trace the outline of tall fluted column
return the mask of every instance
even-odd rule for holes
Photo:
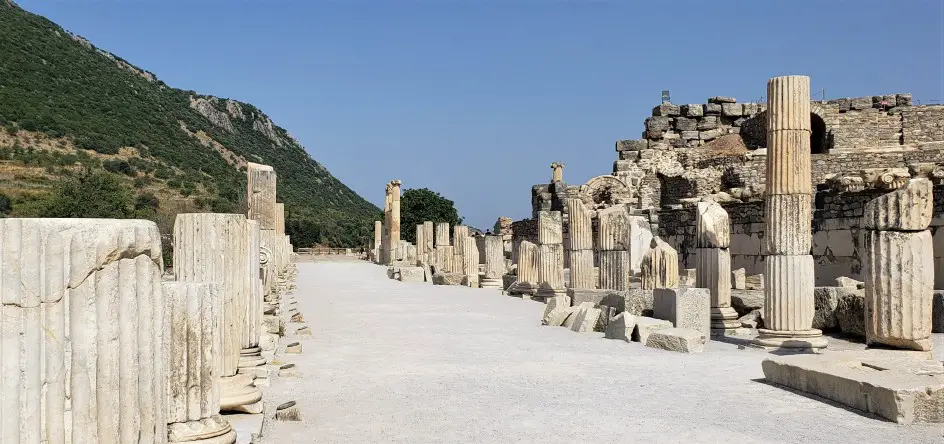
[[[463,268],[462,272],[465,276],[465,283],[470,287],[475,288],[479,288],[479,251],[477,247],[475,237],[468,236],[463,239],[465,245],[462,257]]]
[[[229,444],[235,442],[236,434],[229,423],[220,416],[220,378],[222,341],[220,335],[222,308],[218,286],[213,284],[174,282],[162,282],[165,311],[164,345],[169,361],[167,380],[168,405],[167,412],[167,433],[170,443],[186,443]]]
[[[421,248],[418,244],[417,249],[422,248],[423,254],[424,252],[426,262],[429,263],[432,261],[432,257],[434,250],[434,224],[430,221],[424,221],[422,225],[423,229],[423,238],[424,242]]]
[[[417,263],[425,263],[428,261],[428,257],[425,253],[425,232],[422,224],[417,224],[415,228],[415,237],[416,241],[415,245],[417,258],[416,259]]]
[[[579,289],[595,289],[597,283],[594,274],[594,260],[592,226],[592,217],[580,199],[572,198],[567,198],[564,202],[567,208],[569,217],[568,219],[570,240],[569,248],[566,253],[569,257],[570,271],[570,288]]]
[[[441,222],[436,224],[435,235],[435,247],[443,246],[447,246],[451,245],[450,240],[450,226],[448,222]]]
[[[174,228],[174,271],[176,280],[182,282],[213,283],[220,285],[222,311],[221,396],[221,410],[260,413],[262,408],[261,393],[253,384],[253,376],[249,374],[237,374],[243,342],[247,336],[249,301],[253,293],[248,276],[250,264],[248,221],[243,215],[233,214],[195,213],[177,215]]]
[[[566,294],[566,290],[564,278],[564,264],[562,214],[558,211],[540,211],[538,215],[538,257],[537,261],[538,269],[538,286],[535,296],[547,299],[559,295]]]
[[[259,221],[261,229],[276,229],[276,212],[277,176],[275,171],[271,166],[252,163],[247,164],[247,191],[248,209],[247,218]]]
[[[765,237],[763,247],[765,258],[765,284],[764,329],[759,329],[759,335],[753,342],[759,346],[775,348],[824,348],[827,344],[820,331],[812,328],[814,310],[814,262],[811,254],[812,188],[810,146],[811,129],[810,112],[810,79],[805,76],[786,76],[769,79],[767,86],[767,146]]]
[[[164,345],[165,317],[161,281],[162,267],[160,234],[154,222],[135,220],[91,219],[7,219],[0,219],[0,376],[0,440],[4,443],[105,443],[134,444],[167,443],[167,406],[166,377],[168,366]]]
[[[390,242],[391,208],[391,185],[388,181],[385,188],[385,195],[384,218],[382,226],[383,232],[381,243],[381,247],[380,264],[388,264],[390,261]]]
[[[722,335],[735,332],[741,327],[737,313],[731,306],[731,292],[730,223],[727,212],[716,202],[698,202],[696,211],[696,287],[709,289],[711,301],[711,325],[712,333]]]
[[[509,294],[533,295],[537,287],[538,277],[537,254],[537,246],[531,242],[525,241],[521,241],[518,246],[517,278],[515,283],[507,289]]]
[[[378,220],[374,222],[374,228],[373,251],[373,261],[376,263],[381,263],[383,229],[383,222]]]
[[[245,320],[238,367],[238,373],[250,373],[258,377],[267,377],[268,371],[264,368],[265,360],[261,354],[260,340],[262,331],[263,315],[263,287],[259,281],[260,271],[260,253],[262,245],[260,225],[256,220],[247,220],[246,225],[246,232],[244,240],[246,246],[242,253],[246,255],[244,285],[248,292],[245,307]],[[284,255],[285,236],[275,234],[276,230],[265,230],[273,239],[273,243],[280,245],[280,260],[285,260]]]
[[[678,287],[679,274],[678,269],[678,256],[676,251],[667,243],[658,237],[654,237],[650,243],[650,248],[644,256],[642,261],[641,270],[641,288],[649,290],[659,288],[673,288]]]
[[[469,231],[468,226],[460,225],[456,225],[453,229],[453,242],[454,246],[453,251],[454,255],[452,263],[454,267],[453,272],[461,273],[465,273],[465,254],[466,244],[465,239],[469,237]]]
[[[630,254],[628,250],[630,243],[630,225],[631,221],[629,211],[625,205],[618,205],[598,211],[599,273],[599,288],[624,291],[629,289],[629,278],[631,274],[630,263]]]
[[[400,246],[401,228],[400,200],[401,198],[401,181],[397,180],[390,181],[391,186],[390,197],[390,213],[389,244],[391,251],[397,250]],[[395,253],[388,259],[391,261],[401,253]]]
[[[485,275],[481,282],[481,288],[501,288],[503,285],[503,277],[505,269],[504,246],[502,236],[494,235],[489,235],[485,237]]]
[[[870,201],[866,206],[863,217],[865,257],[866,343],[918,350],[931,350],[932,309],[934,286],[933,241],[929,227],[933,214],[933,188],[929,179],[911,179],[900,188]]]

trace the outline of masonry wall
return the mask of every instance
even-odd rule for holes
[[[819,192],[814,199],[813,238],[812,253],[816,262],[816,286],[833,285],[836,277],[843,276],[863,280],[860,220],[867,202],[886,192],[882,190],[869,190],[857,193]],[[728,212],[732,223],[731,246],[732,268],[745,268],[748,274],[763,273],[763,260],[761,244],[764,234],[764,202],[750,202],[723,205]],[[679,252],[680,268],[695,268],[695,208],[663,210],[659,214],[659,235]],[[934,186],[935,215],[931,228],[934,240],[936,287],[944,289],[944,215],[944,186]]]

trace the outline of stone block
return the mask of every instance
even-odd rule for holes
[[[680,106],[669,103],[663,103],[653,108],[652,113],[653,116],[678,116],[680,113]]]
[[[440,272],[442,273],[435,273],[433,276],[433,285],[446,285],[457,286],[462,284],[464,278],[464,274],[460,273]]]
[[[742,316],[755,310],[763,310],[765,300],[765,296],[763,290],[747,289],[749,290],[732,290],[732,294],[731,299],[733,308]]]
[[[837,308],[840,300],[844,297],[854,297],[857,295],[862,296],[864,292],[855,288],[845,287],[816,287],[814,290],[814,297],[815,311],[813,319],[812,328],[819,329],[825,331],[833,331],[840,330],[839,320],[837,314]]]
[[[852,408],[879,416],[900,424],[944,422],[944,370],[939,362],[919,357],[896,356],[879,350],[871,350],[863,352],[840,352],[825,354],[806,354],[770,357],[761,362],[766,381],[833,401]]]
[[[743,267],[738,269],[732,270],[731,275],[731,281],[732,289],[742,290],[746,289],[746,271]]]
[[[708,99],[708,102],[714,104],[736,103],[736,98],[728,96],[715,96]]]
[[[895,106],[912,106],[912,94],[896,94],[896,99]]]
[[[571,328],[572,331],[580,333],[598,331],[601,324],[600,319],[603,312],[599,308],[588,307],[578,311],[574,323]]]
[[[710,294],[707,289],[699,288],[658,288],[653,291],[653,317],[670,321],[677,328],[685,328],[703,332],[706,337],[710,336],[711,319],[710,312]]]
[[[619,152],[641,151],[647,149],[647,141],[644,139],[637,139],[635,140],[620,140],[616,142],[616,151]]]
[[[699,119],[696,127],[697,130],[702,131],[710,130],[718,128],[719,124],[719,118],[716,116],[705,116]]]
[[[695,130],[687,130],[681,132],[681,138],[685,140],[698,140],[700,137],[699,132]]]
[[[720,129],[717,128],[712,130],[702,131],[699,134],[699,139],[705,141],[710,141],[715,139],[719,137],[725,133]]]
[[[838,295],[838,300],[836,304],[835,315],[841,332],[847,335],[861,337],[865,337],[865,298],[863,292],[851,292]]]
[[[728,117],[739,117],[743,115],[743,105],[736,103],[722,103],[722,115]]]
[[[650,117],[645,120],[645,127],[648,132],[654,132],[661,133],[670,130],[671,120],[667,117]]]
[[[626,313],[620,313],[608,321],[605,331],[605,338],[612,339],[619,339],[630,343],[636,324],[636,316]]]
[[[753,275],[748,275],[745,279],[746,290],[763,290],[765,286],[765,278],[763,274],[755,274]]]
[[[722,112],[722,105],[719,103],[709,103],[704,105],[704,113],[706,117],[710,115],[720,115]]]
[[[756,103],[744,103],[743,106],[743,115],[749,117],[754,115],[760,112],[760,106]]]
[[[572,318],[574,314],[578,311],[580,307],[578,306],[564,307],[562,305],[560,309],[556,309],[548,316],[547,320],[546,325],[551,326],[563,326],[567,320]]]
[[[664,320],[641,316],[635,317],[636,324],[632,334],[632,341],[646,344],[648,339],[652,332],[659,330],[673,328],[673,326],[671,322]]]
[[[548,298],[542,320],[542,324],[547,325],[552,318],[558,317],[561,312],[569,310],[571,306],[571,298],[568,296],[561,295]]]
[[[860,97],[858,98],[854,98],[850,100],[850,110],[863,110],[868,109],[872,107],[872,97]]]
[[[919,231],[927,229],[933,216],[933,190],[931,181],[924,178],[910,179],[904,186],[871,200],[866,204],[862,221],[864,227],[873,230]]]
[[[601,289],[577,289],[571,288],[567,290],[567,295],[571,301],[571,305],[580,305],[585,302],[591,302],[596,306],[600,304],[603,299],[614,292],[613,290]]]
[[[566,318],[561,325],[562,326],[569,329],[573,329],[574,325],[582,312],[585,312],[586,310],[594,308],[594,304],[586,302],[579,305],[573,306],[571,307],[570,314]]]
[[[401,267],[399,270],[399,275],[398,279],[402,282],[425,282],[425,271],[423,267]]]
[[[680,117],[675,118],[675,129],[680,132],[689,131],[695,131],[697,128],[697,120],[692,118]]]
[[[863,289],[864,287],[864,282],[860,281],[844,276],[840,276],[835,279],[837,287],[849,287]]]
[[[738,321],[741,322],[742,327],[747,328],[755,329],[764,327],[763,323],[763,319],[761,310],[754,310],[738,318]]]
[[[653,290],[647,290],[639,288],[632,288],[622,291],[608,290],[608,294],[597,304],[602,307],[611,307],[618,313],[624,312],[638,316],[651,316],[652,312],[653,296]]]
[[[708,336],[699,331],[686,328],[667,328],[654,331],[649,335],[645,343],[646,347],[656,348],[664,350],[686,353],[700,353],[704,351]]]
[[[704,104],[688,104],[686,105],[681,105],[680,110],[681,114],[687,117],[700,117],[704,115]]]

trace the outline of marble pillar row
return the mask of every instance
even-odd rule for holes
[[[598,211],[598,236],[599,262],[599,288],[612,290],[625,291],[629,289],[629,280],[631,275],[629,245],[630,247],[630,226],[631,220],[629,212],[625,205],[617,205]]]
[[[401,235],[401,210],[400,206],[401,192],[401,180],[394,180],[390,182],[390,206],[389,245],[391,249],[398,249],[400,245]],[[393,251],[389,258],[391,262],[397,257],[402,257],[403,252]]]
[[[539,211],[538,216],[538,245],[537,254],[538,276],[538,284],[535,296],[546,299],[552,297],[566,294],[566,289],[564,275],[564,260],[562,214],[558,211]]]
[[[932,314],[934,287],[934,257],[932,236],[929,227],[934,213],[932,184],[927,178],[910,180],[900,188],[870,201],[866,205],[863,217],[865,256],[866,343],[924,351],[931,350]]]
[[[220,381],[222,341],[220,336],[222,309],[218,286],[214,284],[175,282],[162,282],[165,316],[164,346],[168,357],[167,388],[167,440],[172,443],[229,444],[235,442],[236,434],[229,423],[220,416]]]
[[[237,374],[248,324],[249,301],[253,293],[249,278],[250,256],[248,237],[249,221],[241,214],[190,213],[177,215],[174,228],[174,267],[175,279],[180,282],[213,283],[219,285],[222,309],[221,339],[222,343],[221,364],[221,410],[251,413],[262,413],[261,393],[253,384],[253,374]]]
[[[677,252],[667,243],[658,237],[654,237],[650,243],[650,248],[643,258],[641,265],[641,288],[648,290],[659,288],[674,288],[678,287],[679,274],[678,267],[679,260]]]
[[[487,235],[485,238],[485,275],[481,282],[481,288],[502,288],[503,284],[503,276],[505,272],[504,243],[501,235]]]
[[[161,283],[162,265],[160,233],[151,221],[100,219],[0,219],[0,380],[0,442],[29,444],[84,443],[150,444],[167,442],[167,408],[166,377],[169,364],[164,351],[165,313]]]
[[[569,259],[570,269],[570,283],[569,288],[578,289],[595,289],[597,282],[594,272],[594,259],[592,225],[592,216],[580,199],[572,198],[567,198],[564,203],[567,208],[569,217],[568,221],[569,227],[570,243],[566,252]]]
[[[767,86],[767,155],[765,221],[765,236],[762,247],[765,258],[765,284],[764,329],[759,329],[754,344],[766,348],[817,349],[826,347],[828,341],[822,337],[821,331],[812,327],[814,312],[814,261],[810,253],[812,241],[812,191],[810,136],[811,132],[810,107],[810,78],[805,76],[785,76],[769,79]]]
[[[725,209],[715,202],[698,202],[696,209],[696,287],[709,289],[711,301],[711,333],[722,335],[738,331],[741,326],[737,313],[731,305],[731,291],[730,226],[729,217]]]

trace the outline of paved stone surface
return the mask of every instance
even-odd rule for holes
[[[711,341],[703,354],[668,353],[639,344],[603,338],[603,333],[576,334],[564,328],[540,326],[544,305],[479,289],[404,284],[386,279],[386,268],[365,263],[300,262],[296,296],[313,332],[312,337],[285,339],[303,342],[306,354],[279,357],[299,366],[299,378],[273,380],[266,402],[297,400],[304,417],[299,423],[269,422],[262,443],[361,442],[535,442],[558,443],[586,442],[589,429],[596,436],[631,436],[634,442],[673,443],[751,442],[761,443],[847,442],[851,443],[880,442],[941,443],[941,425],[914,425],[905,427],[863,415],[763,383],[762,361],[769,354],[758,350],[737,350],[735,345]]]

